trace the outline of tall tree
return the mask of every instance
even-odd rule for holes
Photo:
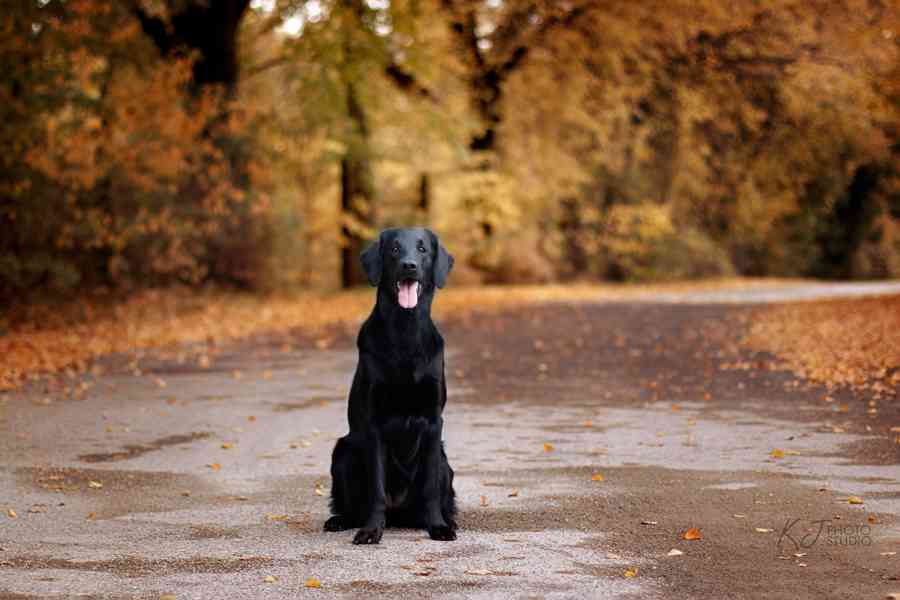
[[[239,81],[238,41],[240,25],[249,8],[250,0],[164,0],[165,15],[150,14],[139,0],[133,0],[132,9],[144,32],[152,41],[164,58],[178,60],[188,58],[192,60],[192,77],[188,87],[194,98],[203,101],[208,94],[217,99],[217,108],[205,125],[204,132],[225,158],[229,166],[228,179],[236,195],[247,196],[251,193],[249,166],[251,151],[248,138],[231,131],[229,120]],[[242,286],[256,286],[265,249],[264,233],[257,230],[255,219],[250,216],[249,202],[243,202],[243,210],[222,225],[222,235],[209,238],[204,254],[208,257],[209,277]],[[194,201],[206,196],[214,184],[197,177],[190,182],[183,196]]]
[[[472,136],[469,145],[473,152],[490,152],[499,149],[498,137],[503,118],[503,106],[506,82],[512,74],[521,68],[530,54],[545,43],[549,35],[555,30],[570,26],[588,11],[589,1],[580,4],[553,2],[501,2],[462,0],[441,0],[441,6],[446,14],[450,30],[455,37],[461,58],[468,71],[467,80],[473,108],[480,121],[480,128]]]

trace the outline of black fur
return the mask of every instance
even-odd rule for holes
[[[430,229],[386,229],[360,258],[371,285],[378,287],[376,305],[358,335],[359,359],[351,388],[348,405],[349,433],[337,441],[332,458],[331,518],[324,525],[326,532],[360,528],[352,541],[356,544],[379,544],[385,526],[425,528],[433,540],[456,540],[456,513],[453,474],[442,445],[443,411],[446,401],[444,370],[444,342],[430,315],[435,290],[445,285],[454,261]],[[420,287],[416,308],[403,308],[398,301],[398,281],[415,279]]]

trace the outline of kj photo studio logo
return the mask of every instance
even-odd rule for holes
[[[777,541],[777,549],[779,553],[787,551],[795,552],[804,549],[808,549],[818,544],[823,544],[833,546],[872,546],[872,530],[868,524],[857,524],[836,525],[831,519],[811,520],[805,520],[801,518],[787,518]]]

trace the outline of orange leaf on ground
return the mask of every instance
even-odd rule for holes
[[[685,540],[693,541],[702,539],[702,535],[699,529],[695,528],[691,528],[684,532],[685,533],[681,536]]]

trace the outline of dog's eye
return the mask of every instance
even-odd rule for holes
[[[421,243],[418,247],[419,252],[423,252],[422,253],[426,252],[426,249],[424,245],[422,244]]]
[[[392,255],[395,256],[399,255],[400,249],[398,246],[394,246],[391,251]]]

